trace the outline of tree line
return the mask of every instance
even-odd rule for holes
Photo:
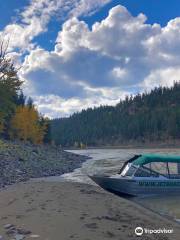
[[[3,41],[0,45],[0,137],[6,139],[28,141],[36,144],[52,142],[56,144],[68,147],[74,146],[76,147],[106,145],[114,145],[138,142],[151,142],[173,140],[180,140],[180,82],[175,82],[172,87],[159,87],[154,89],[148,93],[138,94],[135,96],[127,96],[125,100],[121,100],[116,106],[102,106],[93,108],[89,108],[78,113],[75,113],[68,118],[63,118],[50,120],[43,117],[36,108],[31,98],[27,99],[22,90],[22,86],[23,82],[18,78],[18,70],[14,65],[12,61],[6,54],[7,44],[6,46]]]
[[[159,87],[154,89],[148,93],[138,94],[135,96],[127,96],[125,100],[121,100],[116,106],[102,106],[94,108],[90,108],[74,114],[68,118],[55,119],[51,121],[51,137],[56,144],[60,144],[63,146],[95,146],[108,144],[113,145],[132,143],[140,142],[140,143],[161,141],[161,142],[174,140],[176,139],[180,139],[180,82],[175,82],[173,87]]]
[[[11,59],[6,55],[7,48],[7,44],[1,41],[0,46],[0,137],[5,139],[16,140],[28,141],[32,143],[39,144],[49,140],[47,135],[49,130],[49,120],[42,117],[34,105],[32,99],[28,98],[26,101],[26,96],[23,95],[22,86],[23,82],[19,79],[18,74],[18,69],[14,65]]]

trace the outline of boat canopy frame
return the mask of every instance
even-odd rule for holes
[[[133,172],[131,176],[135,176],[138,170],[138,169],[144,171],[150,171],[151,175],[154,177],[162,176],[168,178],[173,178],[178,177],[179,180],[180,176],[180,156],[170,155],[149,154],[143,154],[145,155],[136,155],[124,163],[121,169],[118,174],[122,174],[124,171],[127,165],[129,165],[129,169],[134,168],[136,168],[136,171]],[[166,173],[162,173],[151,168],[151,163],[165,163],[166,167]],[[178,165],[178,172],[179,173],[175,174],[170,173],[169,164],[171,163],[177,163]],[[124,176],[127,176],[129,170],[128,169]],[[145,165],[150,163],[150,167],[146,167]]]
[[[179,163],[180,165],[180,156],[171,155],[167,155],[151,154],[145,154],[143,155],[138,155],[140,156],[135,159],[136,160],[131,161],[133,165],[140,166],[142,166],[149,163],[156,162],[162,162],[166,163],[170,162],[175,163]]]

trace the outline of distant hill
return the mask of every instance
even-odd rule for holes
[[[57,119],[51,120],[51,131],[52,139],[56,144],[60,144],[63,146],[73,146],[77,147],[81,145],[93,146],[112,145],[118,145],[132,143],[161,142],[169,142],[175,139],[180,139],[180,83],[175,83],[172,88],[162,87],[156,88],[149,93],[145,93],[134,96],[127,96],[125,100],[121,101],[115,106],[102,106],[95,108],[90,108],[74,114],[68,118]]]

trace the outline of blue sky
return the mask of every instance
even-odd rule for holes
[[[100,9],[94,14],[90,16],[80,17],[80,19],[85,20],[90,27],[94,24],[94,22],[103,20],[108,15],[108,11],[113,7],[119,4],[126,6],[129,11],[135,16],[142,12],[147,16],[147,23],[153,24],[154,23],[158,23],[165,27],[168,21],[179,16],[180,16],[180,7],[179,0],[170,0],[172,1],[166,0],[167,1],[161,0],[114,0],[111,1]],[[0,0],[0,11],[1,13],[0,30],[8,24],[17,19],[18,14],[24,7],[28,6],[29,0],[23,0],[22,1],[16,0],[5,0],[7,1]],[[53,43],[56,39],[60,26],[64,22],[53,17],[48,26],[49,31],[41,35],[34,39],[34,41],[37,41],[40,45],[49,50],[53,49]]]
[[[114,0],[105,6],[97,13],[91,18],[86,18],[85,20],[89,21],[90,24],[93,24],[95,20],[96,21],[103,20],[101,19],[105,18],[108,14],[109,9],[119,4],[120,4],[127,7],[130,12],[134,15],[138,15],[141,12],[145,14],[148,17],[147,22],[152,24],[153,23],[158,23],[162,25],[162,26],[166,25],[169,20],[174,18],[180,16],[180,4],[179,0],[171,0],[173,1],[165,0]]]
[[[113,0],[35,0],[0,0],[0,11],[1,15],[0,26],[0,39],[10,39],[8,54],[14,59],[15,64],[22,66],[18,74],[25,82],[23,87],[26,94],[33,97],[37,106],[42,113],[50,117],[56,117],[67,116],[84,108],[106,104],[115,104],[126,95],[144,91],[160,85],[172,85],[173,81],[180,79],[180,7],[179,0]]]

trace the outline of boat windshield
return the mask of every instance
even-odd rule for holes
[[[170,162],[166,163],[162,162],[154,162],[150,163],[140,166],[133,165],[132,163],[129,163],[124,166],[120,175],[124,177],[126,176],[129,177],[135,176],[136,177],[162,177],[174,179],[180,179],[180,164],[178,163],[174,163]]]
[[[137,167],[131,164],[127,164],[123,170],[121,174],[121,176],[133,176],[137,170]]]
[[[145,166],[138,167],[131,164],[127,164],[127,165],[124,169],[121,174],[121,176],[125,176],[129,177],[133,176],[140,177],[159,177],[159,173],[156,172],[151,170],[151,169],[144,167]]]
[[[136,177],[159,177],[160,175],[158,172],[154,171],[151,169],[147,168],[143,166],[141,166],[141,168],[140,166],[134,175]]]

